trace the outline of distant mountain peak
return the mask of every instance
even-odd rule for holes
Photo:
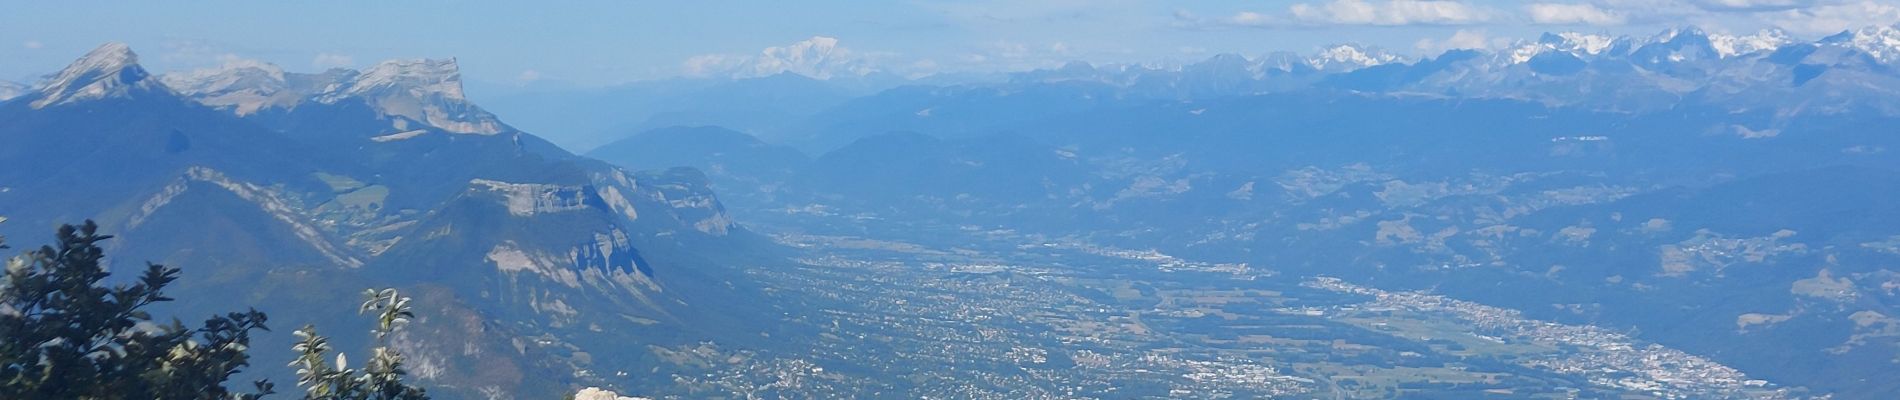
[[[1342,72],[1390,63],[1404,62],[1405,58],[1378,48],[1369,47],[1352,44],[1340,44],[1327,47],[1308,59],[1310,65],[1321,71],[1330,72]]]
[[[807,76],[816,79],[824,80],[842,76],[861,76],[875,72],[875,68],[846,48],[840,46],[837,38],[822,36],[815,36],[786,46],[770,47],[763,50],[756,56],[746,60],[740,64],[734,74],[734,78],[748,78],[766,76],[788,72]]]
[[[245,80],[259,78],[270,81],[284,81],[286,72],[279,66],[266,62],[248,59],[233,59],[225,62],[217,67],[199,69],[188,71],[164,73],[159,76],[160,80],[179,92],[187,94],[243,85]]]
[[[41,86],[37,98],[30,104],[35,109],[96,99],[127,96],[136,92],[152,90],[168,90],[162,85],[148,79],[150,75],[138,63],[138,56],[126,44],[119,42],[108,42],[81,57]]]
[[[349,99],[360,99],[384,115],[412,120],[453,133],[491,135],[502,133],[506,128],[495,116],[469,102],[464,95],[460,72],[456,60],[451,59],[413,59],[384,61],[353,76],[349,82],[317,97],[317,101],[330,104]]]
[[[290,106],[300,101],[304,94],[293,88],[284,70],[275,64],[249,59],[236,59],[227,61],[219,67],[161,74],[159,80],[174,91],[193,98],[205,105],[216,107],[228,107],[241,117],[265,108]]]
[[[448,59],[409,59],[384,61],[362,71],[350,87],[327,97],[332,98],[366,95],[381,91],[393,89],[407,91],[413,94],[440,96],[445,99],[465,100],[458,64],[454,58]]]
[[[1552,51],[1565,52],[1576,57],[1592,57],[1606,54],[1616,47],[1619,42],[1627,39],[1600,34],[1590,34],[1575,32],[1566,32],[1556,33],[1546,32],[1534,41],[1521,41],[1515,46],[1500,51],[1500,55],[1511,64],[1522,64],[1539,55]]]
[[[1602,54],[1614,47],[1619,38],[1601,34],[1587,34],[1575,32],[1564,32],[1553,36],[1560,40],[1557,44],[1560,49],[1567,50],[1587,55],[1597,55]]]
[[[1712,46],[1720,56],[1724,58],[1766,51],[1772,51],[1795,41],[1781,29],[1765,29],[1754,34],[1738,36],[1730,35],[1710,35],[1709,39]]]
[[[1669,65],[1724,57],[1716,47],[1710,35],[1697,27],[1680,27],[1666,30],[1648,39],[1630,55],[1632,60],[1653,66]]]
[[[114,41],[105,43],[84,55],[66,68],[63,72],[72,72],[77,71],[82,72],[90,70],[109,70],[114,71],[131,66],[136,66],[138,62],[138,56],[126,43]]]
[[[1244,55],[1237,53],[1218,53],[1208,58],[1205,62],[1236,63],[1245,63],[1249,61]]]
[[[1680,43],[1684,41],[1693,41],[1706,40],[1709,35],[1705,30],[1695,26],[1681,26],[1667,29],[1651,37],[1648,42],[1651,43]]]
[[[1075,60],[1066,63],[1056,70],[1067,73],[1088,74],[1094,73],[1097,69],[1094,65],[1085,61]]]
[[[1875,26],[1852,30],[1848,30],[1819,40],[1819,44],[1849,47],[1864,52],[1878,60],[1889,63],[1900,61],[1900,25]]]
[[[0,81],[0,101],[4,101],[21,96],[27,93],[31,90],[29,86],[24,84],[8,81]]]
[[[1286,51],[1278,51],[1263,55],[1255,59],[1258,68],[1265,70],[1293,71],[1296,69],[1310,67],[1306,60],[1301,57],[1298,53]]]

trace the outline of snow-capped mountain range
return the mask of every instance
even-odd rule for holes
[[[1336,45],[1328,47],[1317,53],[1305,59],[1307,65],[1322,72],[1345,72],[1380,65],[1407,61],[1405,57],[1387,52],[1381,49],[1350,45]]]
[[[1847,31],[1814,41],[1800,41],[1775,28],[1745,35],[1715,34],[1691,27],[1670,29],[1649,37],[1615,36],[1570,32],[1545,34],[1533,40],[1522,40],[1494,49],[1454,49],[1433,57],[1413,59],[1368,46],[1334,45],[1307,56],[1281,52],[1252,57],[1224,53],[1196,63],[1173,67],[1110,64],[1098,66],[1077,62],[1058,68],[1014,74],[1013,84],[1085,81],[1117,86],[1137,95],[1172,97],[1228,96],[1316,88],[1342,89],[1371,93],[1524,99],[1556,104],[1585,104],[1607,109],[1630,110],[1672,106],[1684,100],[1706,101],[1741,108],[1781,107],[1799,104],[1803,112],[1839,112],[1849,108],[1869,108],[1900,113],[1900,102],[1888,95],[1900,92],[1900,30],[1889,25]]]

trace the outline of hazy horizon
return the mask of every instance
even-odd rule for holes
[[[530,6],[433,2],[302,5],[238,3],[186,6],[138,4],[80,6],[16,3],[0,7],[0,56],[13,61],[0,67],[0,79],[30,83],[104,41],[123,41],[138,49],[155,72],[214,67],[235,58],[265,60],[291,71],[315,71],[335,67],[362,68],[386,59],[458,58],[468,81],[484,85],[601,87],[637,81],[726,74],[748,62],[798,62],[810,60],[760,60],[768,50],[783,56],[801,46],[832,39],[829,63],[914,77],[936,73],[1001,72],[1053,67],[1068,62],[1158,64],[1186,64],[1222,53],[1257,55],[1280,51],[1309,53],[1326,45],[1356,43],[1414,56],[1430,56],[1453,48],[1492,48],[1547,32],[1579,32],[1643,37],[1672,27],[1695,26],[1714,32],[1741,35],[1778,27],[1799,38],[1815,38],[1843,30],[1900,23],[1900,7],[1889,1],[1735,0],[1623,0],[1568,2],[1314,0],[1310,1],[1212,1],[1187,4],[1123,1],[1095,2],[835,2],[788,4],[640,4],[608,2]]]

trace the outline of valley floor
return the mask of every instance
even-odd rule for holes
[[[787,311],[786,322],[811,331],[810,343],[789,343],[785,351],[736,350],[712,343],[659,350],[681,365],[720,365],[704,376],[676,376],[681,395],[831,397],[845,394],[890,398],[1117,398],[1140,397],[1239,398],[1467,398],[1490,397],[1533,398],[1797,398],[1804,392],[1756,379],[1707,359],[1596,327],[1533,320],[1516,311],[1417,292],[1389,292],[1330,277],[1292,277],[1254,266],[1194,262],[1151,251],[1108,248],[1065,239],[967,227],[909,227],[913,237],[937,238],[928,244],[766,229],[782,243],[806,252],[796,265],[751,269]]]

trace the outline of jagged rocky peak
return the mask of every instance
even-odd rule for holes
[[[1852,48],[1865,53],[1882,62],[1891,63],[1900,61],[1900,24],[1886,26],[1877,26],[1845,31],[1822,39],[1817,44]]]
[[[1640,41],[1626,36],[1618,37],[1600,34],[1589,34],[1576,32],[1544,33],[1536,41],[1524,42],[1505,51],[1513,63],[1524,63],[1531,57],[1551,51],[1561,51],[1582,58],[1617,56],[1630,52],[1641,61],[1656,63],[1679,62],[1700,59],[1706,56],[1725,58],[1771,51],[1794,42],[1790,36],[1778,29],[1768,29],[1745,35],[1713,34],[1694,26],[1668,29]]]
[[[1709,55],[1719,59],[1766,52],[1770,52],[1795,42],[1788,34],[1779,29],[1766,29],[1752,34],[1740,35],[1710,33],[1696,27],[1680,27],[1666,30],[1652,37],[1637,51],[1639,60],[1655,63],[1693,61]]]
[[[1672,64],[1722,58],[1708,33],[1700,28],[1692,27],[1681,27],[1666,30],[1648,39],[1630,55],[1633,61],[1655,65]]]
[[[97,99],[124,97],[147,91],[168,91],[164,86],[151,79],[149,74],[138,63],[138,56],[125,43],[109,42],[93,50],[74,62],[43,84],[31,106],[36,109]]]

